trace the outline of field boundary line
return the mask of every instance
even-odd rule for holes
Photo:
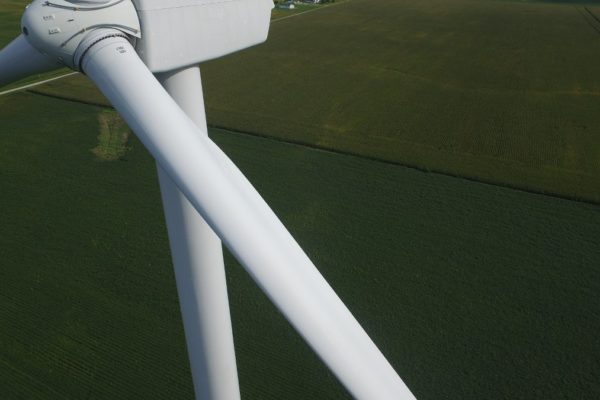
[[[0,92],[0,96],[6,95],[12,93],[25,90],[34,87],[50,82],[65,78],[79,73],[80,72],[71,72],[60,76],[32,83],[15,88]]]
[[[335,154],[359,158],[380,163],[399,166],[416,170],[427,173],[432,173],[465,180],[473,182],[495,186],[532,194],[546,196],[593,205],[600,205],[600,201],[596,199],[585,196],[580,196],[534,188],[525,187],[520,185],[464,174],[436,168],[429,168],[415,164],[395,160],[391,160],[350,151],[336,149],[332,147],[327,147],[288,138],[281,138],[261,133],[245,131],[234,128],[212,124],[209,121],[208,128],[215,129],[237,135],[241,135],[259,138],[287,144]],[[50,94],[33,90],[28,93],[45,97],[53,98],[58,100],[76,103],[103,108],[114,109],[114,107],[110,105],[84,101],[79,99],[63,97],[59,95]]]
[[[264,134],[236,129],[212,124],[209,122],[206,127],[235,135],[247,136],[281,143],[339,155],[358,158],[369,161],[411,169],[426,173],[431,173],[481,184],[499,187],[531,194],[556,198],[596,206],[600,206],[600,201],[589,197],[584,197],[540,189],[526,187],[516,184],[478,177],[473,175],[456,173],[446,170],[434,168],[429,168],[415,164],[381,158],[376,156],[371,156],[351,151],[337,149],[287,138],[281,138]]]
[[[597,17],[588,7],[584,7],[584,8],[588,13],[593,18],[599,23],[600,23],[600,18]]]
[[[103,103],[84,100],[59,94],[47,93],[37,90],[28,90],[28,94],[29,93],[36,95],[53,99],[75,103],[97,107],[101,108],[114,109],[113,105]]]
[[[575,5],[573,6],[580,15],[588,25],[589,26],[600,35],[600,30],[595,22],[597,23],[598,21],[597,17],[586,8],[588,7],[584,7],[585,11],[587,11],[587,14],[585,13],[576,6]],[[588,15],[593,18],[591,22],[588,17],[585,15]]]
[[[313,9],[290,15],[274,19],[269,22],[272,24],[276,22],[294,17],[295,17],[308,13],[321,10],[325,8],[327,8],[346,3],[347,2],[351,0],[342,0],[344,1],[340,1],[321,6],[316,7]]]

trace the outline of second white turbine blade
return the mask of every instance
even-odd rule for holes
[[[29,44],[23,35],[20,35],[0,51],[0,87],[34,74],[52,71],[63,67],[41,53]]]
[[[92,46],[85,50],[85,57],[82,62],[83,69],[112,103],[163,168],[263,290],[355,398],[366,400],[391,400],[414,399],[413,395],[298,245],[254,189],[223,153],[206,137],[198,133],[198,129],[168,95],[138,57],[131,45],[123,37],[110,37],[98,42],[99,38],[108,36],[106,32],[96,32],[84,41]]]

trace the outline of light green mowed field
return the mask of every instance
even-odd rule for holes
[[[412,170],[396,165],[215,129],[210,134],[252,180],[420,399],[591,399],[600,397],[599,291],[600,287],[600,209],[595,206]],[[126,138],[112,110],[27,93],[0,97],[0,266],[0,397],[10,399],[104,399],[193,398],[153,161],[133,135]],[[227,270],[243,399],[348,399],[347,395],[229,255]],[[262,102],[237,100],[223,95],[219,101],[240,102],[239,110],[231,108],[231,128],[252,131],[239,125],[243,112],[256,112],[253,124],[261,121],[267,135],[276,130],[279,139],[302,141],[289,130],[270,128],[273,117],[250,108],[273,100],[284,111],[293,95],[283,99],[249,91]],[[83,76],[38,88],[43,93],[102,103],[103,99],[89,89]],[[239,69],[229,66],[233,84],[248,78],[247,89],[261,81],[261,70],[232,56]],[[214,69],[219,62],[205,66],[206,100],[220,96],[215,91],[220,78]],[[320,18],[322,10],[274,24],[272,34],[285,25],[306,18]],[[282,113],[278,116],[293,126],[303,113]],[[364,157],[381,158],[376,148],[364,142]],[[298,75],[287,76],[288,90],[296,90]],[[364,2],[352,0],[329,10],[339,9]],[[218,124],[215,103],[211,104],[212,123]],[[315,46],[313,59],[327,58]],[[114,162],[100,159],[107,154],[118,154]],[[349,151],[339,135],[338,151]],[[483,1],[467,3],[481,12]],[[362,116],[368,119],[373,110],[365,105]],[[467,2],[447,2],[451,9]],[[260,47],[240,55],[250,58]],[[228,96],[241,95],[228,87]]]

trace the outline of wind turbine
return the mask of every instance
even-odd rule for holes
[[[196,398],[200,400],[235,400],[240,398],[220,239],[288,320],[354,397],[363,400],[399,400],[415,398],[392,367],[259,194],[231,161],[208,137],[198,63],[266,41],[273,2],[265,0],[36,0],[27,7],[21,22],[22,34],[0,52],[0,86],[36,73],[49,71],[66,66],[86,74],[110,101],[156,160]]]

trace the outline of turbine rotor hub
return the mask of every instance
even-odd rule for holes
[[[81,43],[90,31],[102,28],[110,28],[119,30],[132,39],[141,37],[139,20],[133,3],[129,0],[34,0],[26,9],[21,21],[22,31],[29,43],[39,51],[60,63],[78,71],[79,67],[74,55]]]

